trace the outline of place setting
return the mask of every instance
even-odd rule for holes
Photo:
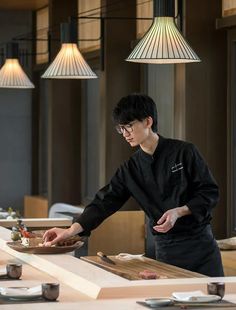
[[[15,286],[12,285],[8,287],[0,286],[0,304],[16,303],[35,302],[41,302],[56,301],[59,296],[59,289],[60,285],[57,283],[43,283],[36,286],[31,287],[23,286],[18,286],[19,281]],[[23,267],[22,269],[22,264],[16,263],[9,263],[4,267],[0,269],[0,281],[5,280],[9,281],[16,280],[21,280],[22,273]]]
[[[14,263],[8,263],[5,267],[1,268],[0,269],[0,281],[5,280],[19,280],[22,274],[22,264]]]
[[[219,309],[223,309],[227,307],[235,308],[236,304],[230,302],[223,299],[225,292],[225,283],[221,282],[211,282],[207,284],[207,295],[201,291],[173,292],[171,298],[148,298],[143,301],[137,301],[136,303],[148,308],[157,309],[162,310],[160,309],[168,308],[169,310],[182,309],[195,309],[208,308],[215,309],[215,308]]]
[[[59,293],[59,289],[60,287],[59,283],[43,283],[41,284],[36,286],[30,287],[21,286],[13,287],[14,286],[8,287],[0,287],[0,305],[3,304],[27,303],[31,302],[32,303],[36,303],[36,302],[40,303],[45,302],[53,302],[58,301]]]

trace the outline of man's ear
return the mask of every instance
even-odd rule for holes
[[[148,116],[146,119],[148,129],[149,128],[151,128],[153,124],[153,120],[151,116]]]

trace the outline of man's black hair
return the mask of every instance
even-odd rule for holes
[[[153,120],[152,128],[153,132],[157,132],[157,111],[155,102],[148,96],[144,94],[134,93],[122,98],[121,99],[114,108],[112,116],[114,121],[116,125],[120,124],[124,125],[129,123],[137,119],[137,120],[141,121],[150,116]]]

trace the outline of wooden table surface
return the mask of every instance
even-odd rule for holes
[[[111,259],[115,264],[110,264],[103,261],[100,257],[96,256],[86,256],[80,258],[85,261],[86,261],[106,270],[114,274],[116,274],[126,279],[131,280],[142,280],[142,278],[138,273],[146,270],[154,272],[161,278],[171,279],[182,278],[198,278],[205,277],[203,274],[196,273],[180,268],[151,259],[144,257],[138,259],[128,260],[122,260],[118,259],[114,256],[106,256]]]
[[[7,263],[22,263],[22,274],[21,279],[17,280],[13,280],[9,279],[0,280],[0,287],[32,287],[40,285],[43,283],[54,283],[59,282],[57,278],[53,277],[46,273],[39,270],[39,269],[35,268],[29,264],[25,263],[21,260],[9,254],[2,250],[0,250],[0,269],[4,269]],[[65,305],[68,301],[73,302],[88,300],[90,300],[89,297],[66,285],[62,282],[60,282],[60,291],[59,300],[61,305],[64,305],[65,309],[67,309]],[[42,306],[47,308],[47,304],[53,305],[58,303],[48,303],[44,301],[42,304],[38,302],[34,304],[29,303],[29,307],[31,305],[39,309]],[[13,309],[13,306],[14,305],[4,305],[0,305],[1,310],[5,307],[8,309]],[[17,306],[17,301],[15,306]]]
[[[44,310],[76,310],[80,309],[85,310],[106,310],[110,309],[115,310],[145,310],[143,306],[137,304],[136,301],[145,301],[143,297],[134,298],[112,299],[94,300],[61,282],[60,283],[60,294],[57,302],[45,302],[27,303],[27,302],[4,305],[0,304],[1,310],[23,310],[39,310],[43,307]],[[23,264],[23,271],[21,280],[0,281],[0,287],[21,286],[33,287],[45,282],[58,282],[57,278],[51,276],[25,263],[1,250],[0,251],[0,268],[3,268],[6,264],[11,262]],[[234,302],[236,302],[236,294],[227,294],[224,299]],[[169,295],[164,295],[161,297],[169,297]],[[233,308],[224,308],[228,310]],[[151,294],[150,297],[154,297]]]
[[[226,300],[231,300],[236,302],[236,277],[218,278],[194,278],[129,281],[86,262],[76,258],[69,254],[53,255],[36,255],[21,253],[15,251],[6,246],[6,241],[9,237],[9,232],[6,228],[0,227],[0,263],[1,269],[6,263],[20,261],[23,263],[23,271],[22,280],[15,281],[1,281],[0,286],[26,286],[30,287],[45,282],[60,282],[60,293],[59,302],[43,303],[24,303],[24,310],[37,310],[43,306],[44,310],[65,309],[102,310],[106,309],[119,310],[137,310],[146,309],[142,306],[135,303],[138,300],[143,301],[149,297],[170,297],[174,291],[184,291],[201,290],[206,293],[207,282],[214,281],[224,281],[226,284]],[[13,305],[1,305],[1,310],[8,309],[13,309]],[[22,304],[15,304],[14,309],[22,308]]]
[[[51,228],[56,226],[57,227],[67,227],[71,225],[72,224],[72,220],[67,218],[23,218],[22,220],[25,225],[29,228]],[[0,219],[0,226],[8,228],[11,228],[17,224],[17,219],[10,220],[4,219]]]

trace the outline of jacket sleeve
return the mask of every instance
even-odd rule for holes
[[[205,161],[197,149],[194,145],[190,144],[189,147],[189,151],[187,155],[188,168],[189,180],[190,198],[186,204],[189,208],[195,218],[198,222],[202,222],[206,218],[211,216],[211,212],[213,208],[217,203],[219,198],[219,192],[217,184],[208,167]]]
[[[89,235],[91,231],[97,227],[108,217],[120,209],[130,196],[129,192],[125,185],[123,174],[124,174],[122,167],[118,169],[108,185],[107,185],[98,191],[93,200],[90,204],[86,206],[84,212],[80,216],[80,217],[74,221],[77,222],[82,226],[84,230],[82,235]]]

